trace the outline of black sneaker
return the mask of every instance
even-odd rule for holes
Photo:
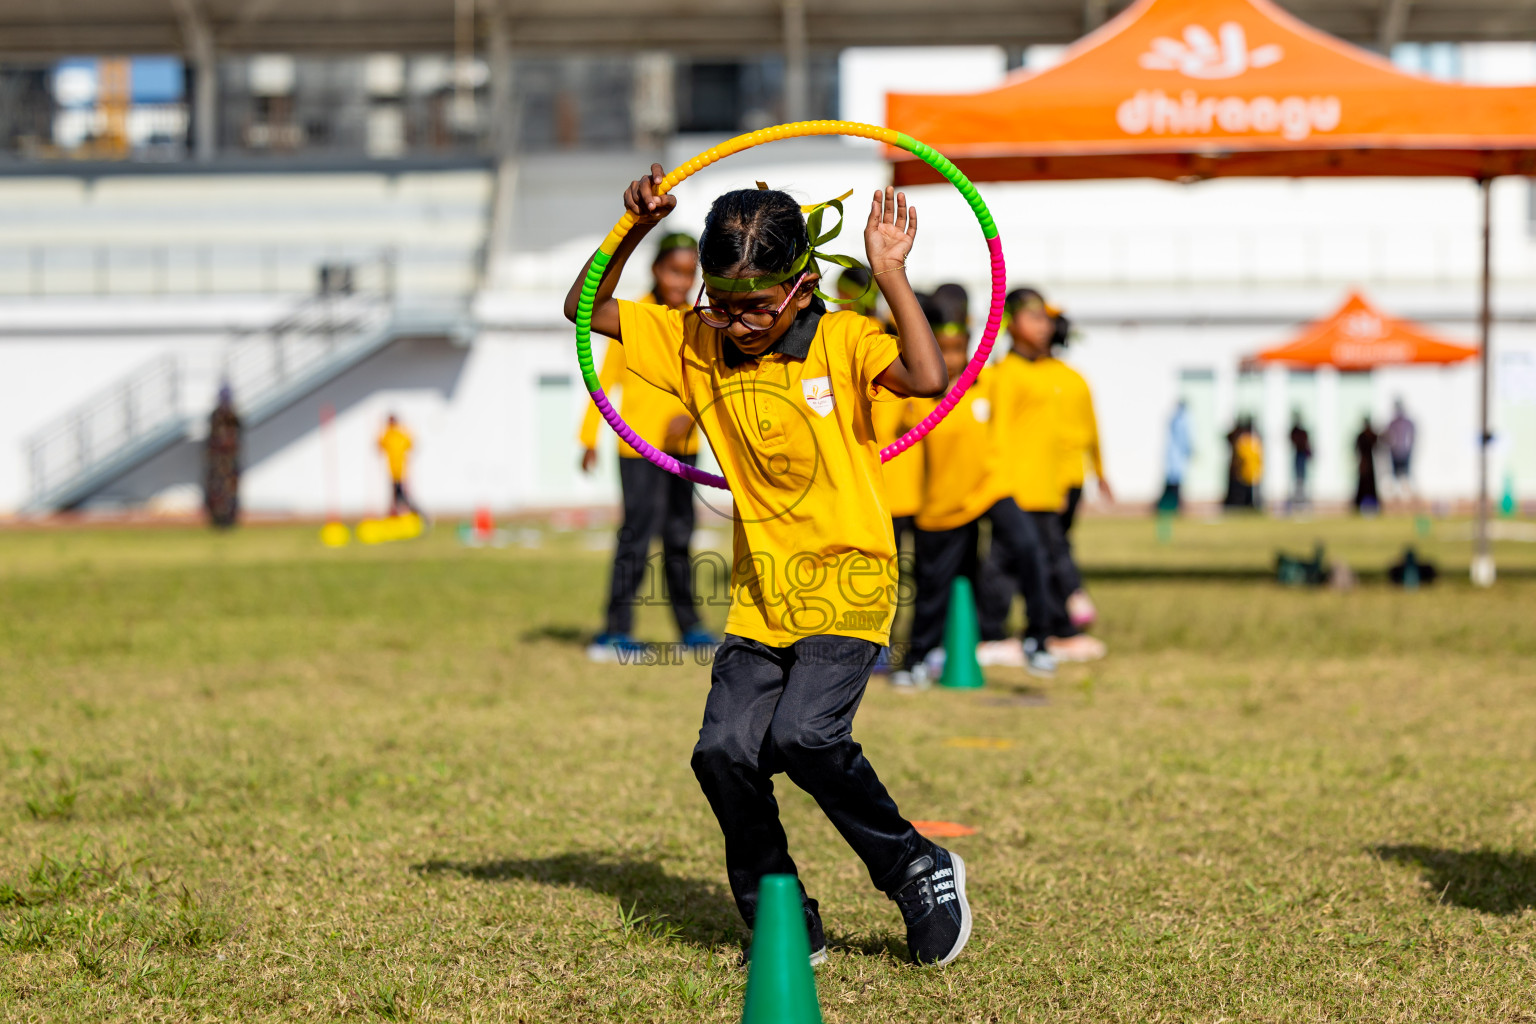
[[[829,960],[822,922],[819,916],[818,902],[806,895],[803,899],[803,906],[807,928],[810,950],[809,962],[812,967],[818,966]],[[750,961],[750,944],[742,953],[741,965],[745,967]]]
[[[914,962],[926,965],[944,966],[953,961],[968,943],[972,927],[972,919],[965,893],[965,867],[961,857],[931,843],[929,852],[919,857],[909,865],[902,883],[888,896],[899,905],[907,927],[907,942]]]

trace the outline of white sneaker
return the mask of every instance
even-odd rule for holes
[[[913,688],[917,690],[925,690],[931,687],[933,679],[937,678],[936,674],[931,673],[925,664],[920,664],[913,667],[909,673]]]
[[[924,657],[922,666],[926,671],[928,678],[937,679],[942,676],[946,661],[946,651],[942,648],[935,648]]]
[[[904,691],[914,691],[918,688],[910,670],[898,670],[891,673],[889,678],[890,684],[893,688]]]
[[[1033,637],[1020,643],[1025,660],[1024,667],[1029,674],[1041,678],[1051,678],[1055,676],[1057,668],[1057,659]]]
[[[980,642],[976,649],[977,662],[982,666],[1025,667],[1026,657],[1023,645],[1018,638],[1008,638],[1001,640]]]
[[[1046,639],[1046,650],[1060,663],[1074,662],[1078,663],[1099,660],[1107,655],[1107,647],[1103,642],[1086,634],[1080,634],[1076,636],[1065,638],[1054,637]]]

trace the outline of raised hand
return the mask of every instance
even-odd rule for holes
[[[670,194],[657,195],[655,189],[664,179],[664,168],[658,163],[653,163],[649,174],[631,183],[625,191],[624,196],[625,207],[635,218],[638,224],[654,225],[666,217],[676,206],[676,197]]]
[[[917,228],[917,217],[915,207],[909,207],[904,193],[896,192],[892,186],[874,193],[870,214],[864,232],[866,251],[872,273],[879,274],[903,266],[914,242]]]

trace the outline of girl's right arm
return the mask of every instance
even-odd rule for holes
[[[649,174],[631,183],[624,193],[625,209],[635,217],[636,223],[626,235],[610,260],[595,297],[592,318],[592,331],[622,342],[618,306],[612,295],[627,260],[650,230],[676,207],[676,197],[670,194],[657,195],[654,188],[663,181],[664,172],[661,164],[653,164]],[[575,280],[565,300],[564,311],[566,317],[574,323],[580,296],[591,261],[589,260]]]

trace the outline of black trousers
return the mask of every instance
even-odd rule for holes
[[[619,465],[624,517],[618,533],[610,582],[610,594],[607,612],[607,633],[629,634],[633,627],[633,610],[645,575],[651,540],[660,532],[663,552],[664,584],[679,631],[685,634],[701,621],[696,609],[691,576],[690,544],[695,522],[692,484],[640,458],[619,458]],[[692,465],[694,456],[679,456],[679,461]]]
[[[1062,523],[1061,512],[1029,512],[1037,527],[1046,555],[1046,574],[1053,594],[1058,601],[1064,603],[1066,598],[1083,587],[1082,577],[1075,563],[1067,536]]]
[[[1059,513],[1062,530],[1070,543],[1070,534],[1075,522],[1075,516],[1081,501],[1082,489],[1079,485],[1068,489],[1063,510]]]
[[[896,607],[892,618],[891,651],[893,663],[905,663],[902,654],[907,649],[906,639],[910,631],[910,626],[902,612],[911,608],[915,596],[914,555],[905,550],[905,536],[916,538],[915,516],[893,516],[892,521],[898,568]],[[896,633],[899,627],[902,634]]]
[[[810,636],[782,649],[728,633],[716,655],[703,723],[690,763],[724,833],[727,874],[738,908],[749,927],[755,920],[758,881],[768,873],[798,874],[779,817],[771,776],[781,771],[811,796],[867,867],[875,887],[888,891],[898,883],[906,866],[928,847],[901,813],[851,735],[851,726],[880,647],[870,641],[831,635]]]
[[[1035,522],[1020,510],[1012,498],[1004,498],[975,521],[948,531],[917,531],[916,558],[917,588],[909,663],[917,664],[928,652],[941,645],[954,577],[962,574],[971,579],[976,592],[982,639],[1001,639],[1009,605],[1016,587],[1024,596],[1027,621],[1025,636],[1037,639],[1061,635],[1066,622],[1065,610],[1051,599],[1046,579],[1044,554]],[[978,552],[980,518],[989,520],[993,535],[988,559],[996,558],[1000,575],[986,576]]]
[[[892,523],[896,549],[898,554],[902,551],[904,536],[908,534],[916,535],[915,516],[892,516]]]
[[[412,514],[420,516],[420,510],[412,501],[407,492],[403,481],[392,481],[392,486],[390,506],[390,516],[398,516],[402,507]]]

